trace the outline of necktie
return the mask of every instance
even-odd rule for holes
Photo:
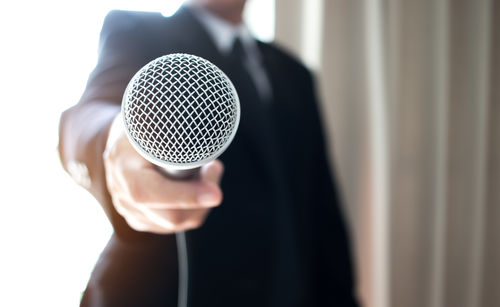
[[[242,128],[253,142],[253,149],[261,155],[259,160],[263,167],[262,179],[266,181],[269,188],[268,193],[261,204],[255,204],[254,212],[260,212],[251,217],[266,229],[269,237],[261,240],[257,253],[267,255],[268,259],[263,269],[272,272],[268,281],[279,291],[286,291],[280,288],[282,284],[296,286],[295,280],[281,280],[282,276],[289,276],[291,268],[297,267],[298,260],[295,256],[297,246],[293,240],[295,236],[294,224],[291,214],[292,209],[288,206],[293,202],[289,200],[290,191],[287,183],[285,167],[283,163],[283,152],[281,147],[276,124],[276,118],[273,114],[276,105],[272,103],[265,103],[246,65],[250,62],[245,49],[240,39],[236,38],[234,42],[232,51],[229,57],[231,62],[234,67],[236,87],[241,99],[242,121]]]
[[[237,36],[234,40],[230,56],[234,59],[237,60],[242,61],[246,60],[247,57],[246,52],[244,48],[240,38],[238,37]]]
[[[229,60],[237,73],[237,76],[240,81],[240,86],[247,96],[253,99],[260,103],[260,94],[256,86],[255,82],[247,68],[249,61],[248,55],[244,47],[240,38],[236,37],[234,41],[231,53],[229,55]]]

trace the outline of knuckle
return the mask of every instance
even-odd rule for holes
[[[117,212],[122,216],[126,218],[128,214],[127,210],[122,206],[120,205],[122,204],[116,203],[115,202],[114,206]]]
[[[126,218],[128,215],[128,210],[126,210],[126,208],[123,204],[118,197],[113,197],[112,200],[113,205],[118,213],[124,217]]]
[[[125,216],[125,219],[128,225],[133,229],[137,231],[141,231],[142,232],[151,230],[144,224],[139,222],[134,218],[130,216]]]
[[[105,163],[109,164],[111,159],[111,151],[110,149],[106,149],[103,153],[103,159]]]

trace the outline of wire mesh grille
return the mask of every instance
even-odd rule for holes
[[[141,69],[130,82],[124,96],[122,109],[125,126],[131,141],[145,153],[156,160],[164,161],[168,164],[190,164],[213,159],[227,146],[236,130],[239,118],[239,101],[235,90],[231,82],[221,70],[205,59],[191,55],[183,54],[173,54],[164,56],[152,61]]]

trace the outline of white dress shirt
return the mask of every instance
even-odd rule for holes
[[[198,6],[192,5],[190,7],[195,16],[207,31],[218,49],[223,55],[228,55],[232,51],[232,47],[236,38],[240,38],[247,57],[246,61],[243,64],[248,71],[254,82],[259,94],[264,101],[268,101],[272,94],[270,82],[262,64],[262,58],[256,42],[245,24],[234,25],[222,19],[208,11]]]

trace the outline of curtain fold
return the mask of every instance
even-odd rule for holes
[[[359,292],[366,306],[381,307],[399,306],[462,307],[500,306],[500,222],[500,2],[492,0],[469,1],[465,0],[370,0],[360,1],[338,0],[307,0],[276,0],[276,40],[289,47],[309,64],[319,77],[324,116],[329,132],[332,160],[340,179],[346,205],[344,211],[350,223],[358,268]],[[311,35],[320,35],[318,50],[310,51]],[[317,18],[311,18],[311,10],[316,10]],[[306,29],[320,29],[313,34]]]

